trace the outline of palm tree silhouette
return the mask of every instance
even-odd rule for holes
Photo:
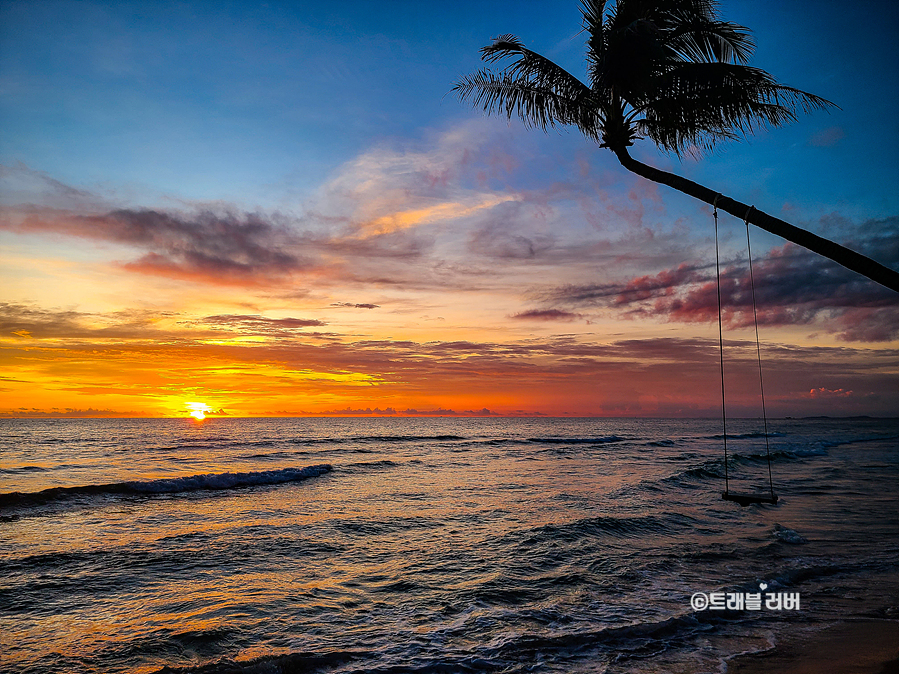
[[[458,80],[453,89],[463,101],[470,101],[489,114],[517,115],[527,125],[545,129],[559,125],[573,125],[601,147],[611,150],[625,168],[649,180],[669,186],[828,258],[899,293],[899,273],[863,255],[677,175],[644,164],[631,157],[627,149],[638,139],[647,138],[665,152],[703,154],[720,142],[751,134],[758,128],[776,127],[796,120],[796,114],[836,106],[821,97],[777,83],[766,71],[746,65],[755,47],[747,28],[719,19],[716,0],[583,0],[581,9],[587,40],[587,67],[590,86],[540,54],[527,49],[514,35],[502,35],[481,50],[482,59],[489,63],[512,59],[500,73],[484,69]]]

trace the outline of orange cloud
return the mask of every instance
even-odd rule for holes
[[[27,340],[0,333],[0,412],[14,417],[27,399],[29,410],[139,410],[146,415],[178,415],[186,400],[202,400],[208,407],[235,415],[362,413],[464,415],[498,414],[692,416],[717,415],[719,402],[717,345],[714,339],[680,338],[621,339],[605,343],[588,336],[554,336],[504,341],[475,340],[433,341],[366,339],[333,333],[326,340],[307,331],[317,319],[270,318],[259,315],[221,314],[157,322],[66,312],[51,312],[6,305],[4,325],[29,328],[34,337]],[[894,367],[899,354],[894,350],[782,346],[770,348],[765,367],[771,415],[829,413],[836,403],[844,413],[885,413],[899,404]],[[734,414],[756,414],[757,380],[754,342],[728,341],[729,410]]]

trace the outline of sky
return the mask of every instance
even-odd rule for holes
[[[183,416],[198,408],[228,416],[401,415],[704,417],[720,414],[714,225],[710,207],[626,172],[612,155],[570,129],[542,131],[480,113],[450,93],[455,81],[482,66],[477,49],[508,32],[583,79],[585,50],[578,3],[483,0],[476,2],[124,2],[0,1],[0,416]],[[785,2],[722,1],[721,16],[751,28],[758,47],[752,62],[786,84],[823,96],[840,106],[724,146],[708,157],[678,159],[640,141],[631,154],[899,268],[899,45],[899,10],[894,2],[815,0]],[[895,415],[899,409],[899,296],[818,256],[754,228],[752,246],[766,403],[769,416]],[[759,381],[743,222],[720,215],[727,410],[732,417],[759,415]]]

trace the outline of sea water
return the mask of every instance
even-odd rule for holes
[[[729,421],[727,477],[732,491],[768,493],[768,453],[778,504],[743,507],[723,500],[725,468],[720,422],[700,420],[442,418],[214,419],[203,421],[134,419],[0,420],[0,669],[7,672],[236,672],[721,672],[734,654],[765,650],[782,637],[853,619],[896,617],[899,612],[899,420],[769,420],[768,447],[758,420]],[[693,597],[763,594],[795,596],[799,607],[719,610],[691,604]]]

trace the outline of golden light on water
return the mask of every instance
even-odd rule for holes
[[[206,418],[206,412],[213,410],[207,404],[199,402],[188,402],[186,405],[190,415],[197,420],[202,420]]]

